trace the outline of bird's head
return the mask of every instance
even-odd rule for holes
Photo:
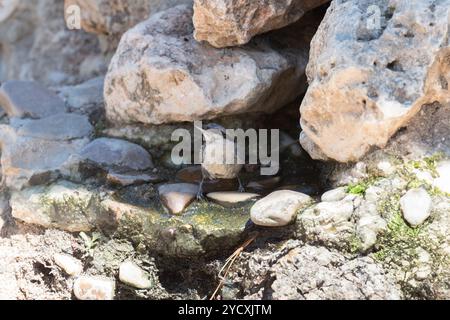
[[[197,126],[195,127],[202,133],[204,137],[206,142],[210,142],[216,140],[225,138],[226,130],[225,128],[220,125],[214,123],[210,123],[205,126],[205,129],[202,128]]]

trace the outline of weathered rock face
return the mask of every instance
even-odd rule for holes
[[[64,5],[61,0],[31,0],[29,1],[2,1],[5,5],[1,12],[0,21],[0,82],[11,79],[18,80],[38,80],[47,84],[75,83],[93,76],[106,70],[107,62],[102,55],[97,37],[80,31],[67,30],[63,15]]]
[[[91,115],[102,113],[104,108],[103,88],[104,82],[104,77],[100,76],[74,86],[65,86],[58,89],[60,97],[64,99],[71,110],[74,112]]]
[[[153,16],[129,31],[124,35],[116,53],[112,60],[105,82],[105,98],[107,118],[113,123],[130,123],[157,124],[215,118],[226,115],[256,112],[261,113],[272,112],[292,101],[301,94],[302,80],[307,55],[310,36],[314,28],[303,28],[296,27],[267,37],[256,39],[247,46],[223,50],[218,50],[199,43],[193,39],[192,10],[187,6],[181,5]]]
[[[10,203],[13,217],[24,222],[48,228],[55,228],[71,232],[91,231],[97,228],[109,234],[113,233],[120,238],[130,240],[139,245],[148,247],[152,252],[160,253],[168,257],[181,257],[189,259],[195,258],[201,255],[214,255],[233,248],[243,240],[243,233],[245,225],[249,218],[248,212],[250,204],[235,208],[224,208],[216,204],[204,202],[194,203],[180,216],[167,215],[160,202],[157,188],[151,185],[135,186],[127,187],[117,192],[105,192],[89,186],[85,186],[66,181],[60,181],[46,186],[37,186],[28,188],[24,190],[12,192]]]
[[[0,142],[2,150],[1,158],[2,176],[2,183],[7,187],[13,189],[21,189],[26,186],[47,183],[59,177],[64,164],[71,156],[78,153],[89,141],[86,136],[90,134],[92,128],[85,118],[81,120],[85,127],[75,128],[71,127],[69,123],[65,123],[61,120],[62,125],[58,127],[46,126],[46,127],[38,125],[45,120],[30,120],[12,124],[12,126],[2,125],[0,128]],[[71,121],[71,117],[64,114],[60,117],[64,117],[67,121]],[[35,130],[28,135],[27,131],[34,126]]]
[[[87,145],[80,153],[80,157],[96,164],[100,167],[104,167],[113,169],[138,171],[153,168],[153,165],[151,155],[142,147],[124,140],[105,138],[98,138]]]
[[[304,133],[301,143],[314,158],[328,158],[344,162],[357,160],[369,151],[371,147],[384,147],[391,136],[424,106],[437,101],[444,105],[449,103],[448,82],[450,75],[448,57],[450,53],[448,35],[448,21],[450,1],[443,1],[438,3],[402,1],[392,3],[382,2],[376,6],[370,6],[373,1],[334,1],[312,43],[311,58],[307,72],[310,86],[301,107],[301,123]],[[380,12],[380,25],[374,19]]]
[[[157,12],[177,5],[183,3],[191,3],[192,0],[137,0],[132,1],[122,0],[65,0],[65,7],[66,9],[73,5],[77,5],[80,9],[81,17],[81,27],[88,32],[108,36],[108,47],[115,48],[124,32],[133,27],[138,23],[146,19],[152,14]]]
[[[43,87],[36,82],[32,81],[6,81],[0,88],[0,105],[6,112],[9,117],[24,117],[39,118],[65,112],[66,108],[63,100],[47,89]]]
[[[199,41],[205,41],[214,46],[220,48],[241,45],[248,43],[253,36],[272,30],[279,29],[299,20],[306,12],[329,1],[327,0],[272,0],[258,1],[246,0],[242,1],[224,0],[195,0],[194,5],[194,14],[193,21],[195,28],[194,38]]]
[[[395,300],[400,299],[402,295],[399,287],[395,285],[394,278],[386,274],[382,267],[366,256],[348,261],[340,253],[328,250],[322,247],[306,246],[294,249],[281,259],[272,267],[272,274],[275,279],[271,287],[273,291],[272,298],[276,300],[333,299],[365,299],[369,300],[386,299]],[[317,279],[320,279],[320,286],[318,283]]]
[[[13,192],[11,198],[12,216],[21,221],[31,224],[39,225],[48,228],[57,228],[72,232],[89,231],[92,229],[96,222],[98,210],[98,198],[95,193],[90,192],[87,188],[64,181],[63,181],[48,187],[41,186],[29,188],[25,190],[17,192]]]

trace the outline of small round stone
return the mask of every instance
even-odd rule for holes
[[[65,254],[55,254],[54,257],[55,264],[65,271],[64,272],[71,276],[80,275],[83,270],[83,266],[80,260],[77,259],[69,255]]]
[[[254,204],[250,211],[251,219],[256,225],[270,227],[278,227],[285,226],[294,221],[299,210],[306,207],[312,202],[312,198],[307,195],[298,192],[286,190],[282,190],[280,191],[275,191]]]
[[[321,200],[324,202],[331,202],[340,201],[344,199],[347,195],[347,189],[344,187],[340,187],[326,192],[321,196]]]
[[[131,261],[126,261],[121,264],[119,268],[119,277],[120,281],[128,285],[138,289],[147,289],[151,287],[152,283],[145,271],[141,269],[138,265]]]
[[[423,223],[431,214],[432,200],[428,193],[425,189],[422,188],[410,189],[400,200],[400,203],[404,218],[412,226],[417,226]]]

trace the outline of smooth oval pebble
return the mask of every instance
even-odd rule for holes
[[[307,206],[312,202],[312,198],[307,195],[297,192],[286,190],[276,191],[256,202],[252,207],[250,211],[251,219],[256,225],[270,227],[278,227],[285,226],[294,221],[299,210]]]
[[[54,257],[55,264],[65,271],[68,275],[72,276],[81,274],[83,270],[83,266],[80,260],[77,259],[69,255],[65,254],[55,254]]]
[[[261,195],[254,193],[239,192],[231,191],[226,191],[224,192],[216,192],[208,193],[207,196],[210,199],[224,206],[237,204],[243,202],[259,197]]]
[[[340,188],[333,189],[326,192],[321,196],[321,201],[326,202],[334,202],[343,200],[347,195],[347,188],[345,187],[338,187]]]
[[[76,279],[74,283],[73,290],[75,295],[77,299],[82,300],[113,300],[115,293],[115,281],[99,277],[82,276]]]
[[[119,277],[120,281],[130,286],[134,287],[138,289],[147,289],[151,287],[152,283],[145,271],[140,268],[137,264],[131,261],[126,261],[121,264],[119,268]]]
[[[421,224],[431,215],[432,200],[428,193],[425,189],[421,188],[411,189],[400,199],[400,203],[404,218],[411,226],[416,226]]]

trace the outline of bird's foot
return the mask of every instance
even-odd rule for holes
[[[245,189],[242,182],[240,178],[238,178],[239,186],[238,191],[242,193],[245,192]]]
[[[202,201],[200,202],[206,201],[206,198],[204,194],[202,193],[204,192],[198,192],[196,197],[197,201]]]

